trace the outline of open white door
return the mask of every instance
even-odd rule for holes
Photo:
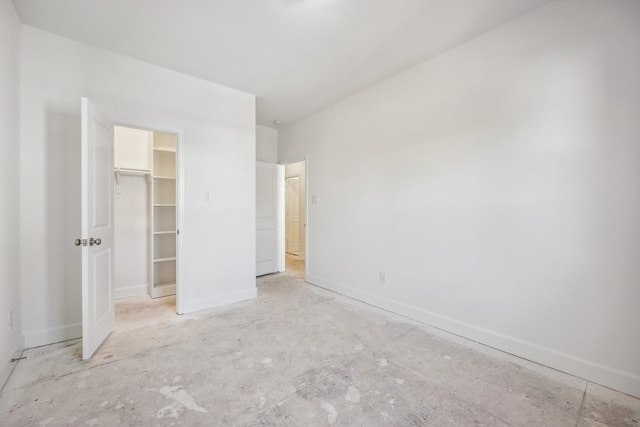
[[[82,239],[75,244],[82,246],[82,301],[83,359],[89,359],[113,329],[115,319],[113,245],[114,228],[113,223],[113,159],[114,125],[108,118],[98,111],[93,103],[86,98],[82,98],[81,105],[82,136],[81,147],[81,181]]]
[[[279,260],[280,256],[278,236],[278,209],[279,205],[278,200],[278,165],[262,162],[256,162],[256,276],[277,272],[280,264]]]

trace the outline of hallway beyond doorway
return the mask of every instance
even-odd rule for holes
[[[300,258],[299,256],[287,253],[285,255],[285,265],[286,271],[300,276],[304,278],[305,268],[305,260]]]

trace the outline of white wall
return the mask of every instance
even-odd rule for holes
[[[9,375],[11,357],[14,351],[21,347],[20,325],[20,281],[19,198],[19,181],[20,177],[19,162],[19,87],[20,53],[20,22],[10,0],[0,0],[0,178],[0,261],[0,389]],[[12,311],[14,320],[12,329],[8,328],[8,311]]]
[[[258,161],[270,163],[277,163],[278,157],[277,148],[278,150],[278,130],[263,126],[256,125],[256,160]]]
[[[79,236],[79,110],[81,96],[87,96],[117,122],[179,133],[183,144],[179,162],[184,173],[183,192],[185,207],[180,236],[182,242],[181,267],[185,312],[255,297],[255,96],[247,94],[53,35],[27,26],[22,26],[21,131],[22,288],[23,294],[24,330],[26,345],[33,346],[80,335],[81,297],[79,278],[79,252],[72,241]],[[212,192],[212,202],[205,202],[205,192]]]
[[[319,195],[319,205],[309,205],[309,281],[630,394],[640,397],[640,118],[640,2],[619,0],[556,1],[418,66],[278,131],[280,160],[308,153],[309,196]],[[387,286],[379,284],[379,272],[387,273]]]
[[[114,196],[114,260],[115,264],[114,281],[115,299],[148,294],[150,283],[150,241],[149,237],[150,229],[149,195],[150,187],[147,176],[122,174],[120,178],[120,192]]]
[[[114,285],[116,299],[139,295],[144,295],[149,292],[150,280],[150,222],[149,201],[151,186],[149,182],[150,175],[132,175],[120,173],[119,185],[114,196],[114,258],[115,262]],[[151,171],[151,155],[153,136],[152,131],[116,126],[114,134],[114,167],[119,168],[125,168]]]
[[[300,219],[299,242],[299,250],[298,257],[304,261],[306,253],[305,249],[306,247],[306,232],[305,228],[306,220],[306,203],[307,205],[306,196],[306,177],[305,162],[298,162],[285,165],[285,178],[293,176],[300,176]]]

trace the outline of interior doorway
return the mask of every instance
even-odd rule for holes
[[[300,242],[300,183],[300,175],[294,175],[285,177],[285,198],[286,202],[285,215],[285,251],[289,254],[299,256]]]
[[[176,291],[178,284],[179,235],[178,222],[179,215],[178,192],[178,134],[118,125],[114,130],[114,267],[114,287],[116,303],[116,322],[125,321],[130,307],[139,307],[146,302],[150,315],[154,312],[177,312]]]
[[[306,270],[307,248],[307,173],[306,169],[307,164],[306,159],[284,164],[284,182],[282,186],[284,190],[283,229],[283,251],[284,267],[285,271],[293,270],[301,271],[303,275]]]

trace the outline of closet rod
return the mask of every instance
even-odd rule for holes
[[[115,172],[118,173],[127,174],[140,175],[144,175],[151,174],[149,170],[136,169],[130,168],[115,168]]]
[[[116,184],[116,193],[119,194],[121,193],[120,184],[120,174],[133,175],[141,175],[143,176],[148,175],[148,181],[151,177],[151,173],[149,170],[145,170],[129,168],[114,168],[114,172]]]

